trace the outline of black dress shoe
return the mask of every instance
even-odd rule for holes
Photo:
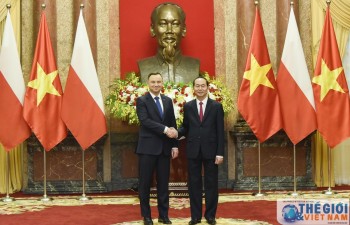
[[[159,217],[158,220],[159,223],[168,224],[172,224],[172,223],[168,217]]]
[[[206,219],[208,224],[213,225],[217,224],[216,223],[216,222],[215,218],[208,218]]]
[[[151,218],[149,217],[144,217],[144,221],[143,219],[144,225],[153,225],[153,222]]]
[[[193,225],[201,223],[201,219],[190,219],[192,220],[188,222],[190,223],[187,224],[192,225]]]

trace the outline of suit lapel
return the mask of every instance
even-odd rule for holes
[[[205,110],[202,122],[203,123],[208,116],[210,112],[210,111],[212,108],[212,104],[213,100],[212,100],[209,98],[208,97],[206,108],[205,106]]]
[[[168,108],[167,99],[164,97],[165,96],[161,94],[161,98],[163,107],[163,118],[162,119],[166,118],[165,117],[166,112],[167,114]]]
[[[159,117],[161,120],[162,118],[160,114],[154,99],[153,99],[151,94],[149,93],[148,92],[147,99],[148,103],[150,104],[155,112]],[[161,98],[162,100],[163,102],[163,98]],[[164,108],[164,103],[163,106]],[[164,112],[163,113],[164,115]]]
[[[194,101],[193,99],[190,105],[192,109],[194,114],[195,114],[195,118],[196,117],[198,122],[200,123],[200,118],[198,112],[197,103],[196,102],[196,98]]]

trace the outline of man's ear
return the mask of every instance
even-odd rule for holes
[[[186,35],[186,31],[187,33],[186,25],[182,30],[182,37],[185,37]]]
[[[150,31],[151,37],[155,37],[155,34],[153,26],[151,24]]]

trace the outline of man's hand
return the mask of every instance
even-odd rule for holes
[[[166,133],[166,135],[170,138],[177,138],[178,134],[177,130],[173,127],[172,127],[168,128],[168,129]]]
[[[172,159],[173,159],[177,158],[179,153],[179,152],[178,148],[172,148],[172,153],[171,151]]]
[[[223,163],[223,157],[221,156],[216,156],[215,163],[215,164],[219,165],[219,164]]]

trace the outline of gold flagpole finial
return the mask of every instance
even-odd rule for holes
[[[9,11],[11,7],[11,4],[6,4],[6,7]]]
[[[329,6],[331,2],[331,0],[326,0],[327,5]]]
[[[43,10],[45,10],[46,6],[46,4],[45,3],[41,4],[42,11]]]
[[[259,1],[255,0],[254,3],[256,6],[259,4]]]
[[[80,8],[81,10],[84,9],[84,4],[80,4]]]
[[[294,5],[294,1],[291,1],[290,4],[292,8]]]

